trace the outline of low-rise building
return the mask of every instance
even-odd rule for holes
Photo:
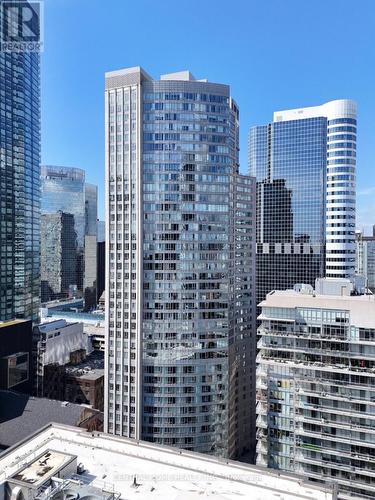
[[[27,438],[39,430],[40,428],[53,422],[73,426],[82,427],[90,431],[103,429],[103,414],[99,411],[88,407],[84,405],[75,404],[43,398],[39,398],[11,391],[0,391],[0,450],[6,449]],[[2,470],[0,466],[0,475]]]
[[[350,280],[341,280],[337,283],[333,280],[319,280],[315,290],[309,285],[299,285],[293,290],[271,292],[260,304],[261,308],[257,364],[257,464],[301,474],[305,477],[337,485],[339,498],[374,498],[375,494],[375,295],[357,295]]]
[[[69,323],[63,319],[59,319],[34,326],[32,338],[33,342],[34,390],[36,396],[46,396],[45,383],[46,383],[45,370],[48,365],[54,365],[63,366],[73,361],[78,356],[77,362],[81,361],[91,350],[91,345],[88,340],[88,336],[84,333],[82,323],[75,322]]]
[[[25,498],[31,500],[38,498],[49,500],[65,499],[116,500],[120,498],[128,500],[150,500],[154,499],[183,500],[198,500],[206,498],[213,500],[237,500],[241,498],[255,500],[330,500],[335,498],[332,487],[315,484],[299,476],[269,470],[232,461],[205,456],[195,453],[95,432],[91,433],[77,428],[56,424],[50,424],[0,455],[0,500]]]
[[[32,369],[31,365],[32,351],[32,322],[24,320],[17,319],[8,321],[0,322],[0,390],[6,390],[10,389],[26,393],[31,393],[32,387]]]
[[[65,374],[64,387],[65,391],[64,396],[65,400],[81,404],[81,403],[90,405],[94,408],[103,411],[104,409],[104,358],[102,353],[93,353],[78,365],[74,365],[70,364],[65,367]]]
[[[83,324],[83,331],[88,336],[91,347],[91,349],[105,352],[104,351],[105,345],[105,321],[104,308],[91,312],[84,312],[69,310],[56,310],[53,308],[43,308],[41,311],[41,316],[43,321],[49,321],[63,319],[68,322],[78,322]]]

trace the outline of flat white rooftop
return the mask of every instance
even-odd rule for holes
[[[356,118],[357,112],[357,106],[355,101],[348,99],[339,99],[337,100],[330,101],[321,105],[308,107],[285,110],[275,111],[273,117],[274,122],[311,118],[316,117],[326,117],[330,119],[337,117],[347,117]]]
[[[62,453],[77,456],[77,463],[82,463],[86,471],[78,477],[86,484],[101,488],[113,489],[121,494],[121,498],[128,500],[138,499],[199,500],[207,499],[216,500],[288,500],[295,499],[328,500],[333,498],[331,488],[305,482],[304,478],[241,463],[208,457],[195,453],[157,446],[143,442],[96,433],[92,434],[82,429],[55,424],[51,424],[32,436],[0,455],[0,484],[13,475],[25,465],[45,451],[56,448]]]
[[[328,295],[320,295],[315,293],[314,295],[306,294],[291,290],[286,290],[282,291],[274,291],[267,294],[266,299],[259,304],[260,307],[291,308],[308,308],[342,310],[349,311],[352,325],[357,327],[368,328],[375,328],[375,295],[344,296]]]

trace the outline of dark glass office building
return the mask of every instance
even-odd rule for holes
[[[40,284],[39,267],[40,239],[39,235],[40,195],[40,80],[39,57],[38,53],[14,53],[0,52],[0,236],[0,321],[15,318],[25,318],[36,319],[39,307]]]
[[[41,215],[41,302],[68,297],[72,291],[72,287],[76,282],[76,270],[77,248],[76,235],[73,214],[65,213],[61,211],[55,213]]]
[[[257,216],[256,231],[257,253],[257,303],[264,299],[267,293],[273,290],[282,290],[290,288],[297,283],[309,283],[313,285],[317,277],[324,276],[325,270],[325,215],[327,120],[322,117],[277,122],[252,128],[249,135],[249,160],[250,174],[257,177]]]

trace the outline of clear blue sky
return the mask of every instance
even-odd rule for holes
[[[374,128],[375,104],[375,0],[76,0],[45,0],[45,49],[42,59],[42,162],[47,163],[81,167],[87,171],[87,180],[99,186],[99,216],[103,218],[104,168],[103,93],[105,71],[140,65],[156,79],[164,73],[188,69],[198,78],[207,78],[211,81],[230,84],[232,93],[240,108],[241,140],[241,171],[247,171],[246,139],[249,126],[271,122],[273,110],[316,105],[336,98],[351,98],[357,101],[359,109],[358,146],[358,227],[368,229],[375,220],[375,143]]]

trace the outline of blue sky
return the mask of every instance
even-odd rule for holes
[[[118,0],[45,0],[45,49],[42,59],[42,162],[46,163],[80,167],[87,171],[87,180],[99,186],[99,216],[103,218],[104,190],[104,152],[103,105],[104,72],[125,67],[140,65],[156,79],[164,73],[188,69],[198,78],[207,78],[211,81],[230,84],[232,94],[240,108],[241,140],[241,171],[247,171],[246,139],[249,126],[270,122],[274,110],[315,105],[337,98],[351,98],[357,101],[359,109],[357,186],[358,190],[358,228],[370,229],[375,220],[375,141],[374,132],[375,96],[375,0],[369,0]]]

